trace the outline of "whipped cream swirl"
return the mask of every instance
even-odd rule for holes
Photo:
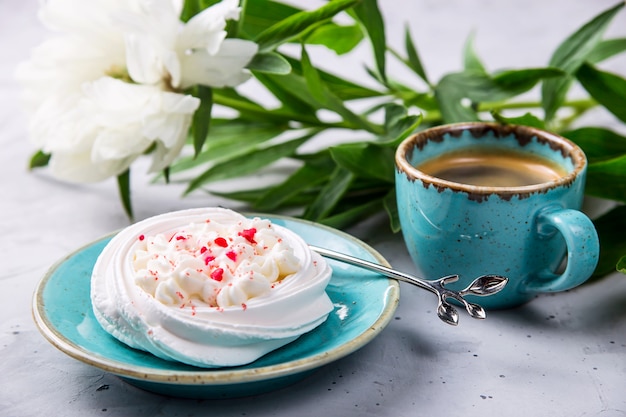
[[[233,211],[220,208],[205,208],[179,211],[153,217],[130,226],[119,233],[107,244],[94,266],[91,287],[91,297],[94,314],[103,328],[112,335],[129,346],[147,351],[161,358],[203,367],[237,366],[251,362],[271,351],[285,345],[324,322],[334,306],[324,291],[332,273],[323,258],[312,252],[299,236],[285,228],[260,218],[249,219]]]

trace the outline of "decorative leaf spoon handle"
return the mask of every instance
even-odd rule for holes
[[[483,320],[486,316],[485,310],[479,305],[464,300],[465,295],[487,296],[498,292],[503,289],[509,278],[497,275],[484,275],[477,278],[466,288],[460,291],[450,290],[444,286],[459,279],[459,275],[452,275],[433,280],[425,280],[384,266],[379,264],[320,247],[309,245],[312,250],[325,257],[347,263],[380,273],[388,277],[411,284],[431,292],[437,296],[438,300],[437,314],[440,319],[451,325],[457,325],[459,319],[457,310],[448,302],[449,298],[455,299],[464,306],[471,317]]]

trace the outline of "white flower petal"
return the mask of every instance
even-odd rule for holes
[[[94,142],[91,154],[92,163],[99,164],[116,160],[131,159],[133,160],[147,149],[151,145],[151,141],[143,137],[140,133],[140,125],[135,126],[129,126],[125,129],[101,129]]]
[[[182,25],[178,18],[178,13],[170,0],[140,0],[138,11],[123,11],[113,15],[115,23],[119,29],[125,33],[126,47],[126,57],[129,75],[137,83],[155,84],[162,82],[166,73],[170,71],[176,71],[178,64],[172,62],[171,56],[175,48],[177,36]]]
[[[215,54],[219,49],[222,41],[226,35],[224,31],[226,24],[226,20],[238,20],[241,9],[238,0],[224,0],[204,10],[191,18],[184,27],[181,32],[178,39],[178,48],[183,52],[192,49],[206,49],[209,54]]]
[[[185,135],[182,136],[182,140],[179,140],[174,147],[170,148],[165,147],[160,141],[157,141],[155,150],[152,155],[152,164],[148,171],[152,173],[158,172],[169,166],[180,153],[185,144],[185,143],[186,133],[189,128],[191,118],[187,118],[182,120],[181,130],[185,131]]]
[[[87,40],[95,46],[100,47],[113,44],[119,46],[123,45],[123,38],[122,33],[114,28],[110,15],[115,11],[133,8],[133,0],[92,0],[88,1],[80,0],[48,0],[40,2],[39,19],[50,29],[73,34]]]
[[[170,83],[172,87],[176,88],[180,88],[181,72],[181,64],[177,54],[173,51],[169,51],[163,55],[163,65],[165,69],[169,74],[171,79]]]
[[[162,79],[163,72],[162,57],[163,51],[148,37],[135,34],[128,34],[126,37],[126,58],[128,74],[135,82],[145,84],[158,84]]]
[[[123,173],[130,165],[134,159],[108,161],[102,164],[95,164],[91,161],[90,152],[74,153],[56,153],[52,155],[49,164],[50,170],[53,176],[62,180],[75,183],[87,183],[98,182]]]
[[[53,96],[44,102],[31,118],[29,127],[31,140],[46,153],[65,152],[81,152],[91,149],[91,138],[95,130],[76,105],[81,98],[75,93],[74,95],[65,95]]]
[[[200,100],[197,98],[190,95],[184,95],[175,93],[167,92],[163,92],[163,110],[168,113],[191,114],[195,112],[200,105]]]
[[[195,51],[194,53],[184,56],[181,61],[182,67],[182,72],[181,87],[186,88],[193,85],[199,84],[214,87],[230,87],[238,85],[248,79],[250,75],[244,68],[256,53],[258,49],[258,45],[253,42],[239,39],[226,39],[223,43],[222,47],[218,53],[212,56],[204,51]]]

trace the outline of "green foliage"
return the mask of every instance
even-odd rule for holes
[[[573,81],[573,76],[584,63],[600,43],[604,32],[613,18],[624,6],[624,1],[597,16],[569,37],[556,49],[549,63],[550,66],[562,69],[566,73],[563,76],[543,83],[542,88],[542,105],[545,112],[546,121],[551,121],[565,100],[566,95]]]
[[[127,215],[131,220],[133,217],[133,213],[131,201],[130,173],[131,171],[127,170],[121,174],[117,176],[118,189],[120,196],[121,201]]]
[[[600,259],[594,275],[596,279],[614,271],[617,269],[624,269],[625,266],[624,261],[626,257],[626,240],[624,240],[623,233],[626,227],[626,206],[620,206],[594,220],[594,224],[598,232],[600,240]]]
[[[51,155],[44,152],[40,150],[33,154],[29,162],[29,169],[33,169],[47,166],[50,160]]]
[[[241,19],[228,33],[255,41],[260,45],[259,53],[248,66],[259,83],[279,104],[270,109],[234,89],[199,89],[192,92],[204,102],[193,122],[191,145],[195,155],[178,159],[168,170],[175,179],[189,183],[186,193],[208,188],[212,182],[250,176],[286,158],[294,162],[293,167],[277,184],[257,184],[251,181],[248,189],[213,194],[247,202],[253,210],[272,212],[288,210],[305,218],[342,229],[384,210],[389,217],[392,230],[400,230],[394,188],[394,152],[399,142],[419,129],[444,123],[481,120],[528,125],[561,133],[579,144],[589,157],[587,194],[626,203],[626,138],[608,129],[590,126],[573,130],[569,127],[581,114],[594,107],[601,107],[626,123],[626,81],[622,76],[599,69],[603,61],[626,51],[626,39],[603,39],[605,30],[624,6],[622,2],[593,18],[560,44],[545,67],[489,71],[477,52],[471,34],[463,51],[463,69],[445,75],[436,82],[429,78],[408,27],[405,31],[404,50],[398,53],[387,46],[382,16],[375,0],[333,0],[314,10],[301,10],[293,6],[269,0],[244,1]],[[373,52],[374,66],[366,68],[378,86],[366,87],[318,68],[310,53],[314,48],[327,47],[339,55],[346,53],[366,41]],[[621,206],[595,221],[601,239],[601,261],[596,274],[600,276],[616,269],[626,271],[625,206]],[[387,71],[387,58],[397,59],[413,72],[422,85],[416,87],[394,80]],[[207,0],[186,0],[182,19],[187,20],[212,2]],[[214,106],[224,106],[238,113],[231,119],[210,117]],[[341,131],[355,132],[362,140],[344,142],[327,139]],[[568,91],[578,82],[589,95],[576,101],[568,99]],[[130,207],[127,173],[120,176],[120,190],[126,207]],[[539,101],[520,101],[518,97],[541,85]],[[286,43],[300,44],[300,58],[288,55],[281,46]],[[32,158],[31,167],[46,165],[48,156],[40,152]],[[341,12],[344,18],[340,26],[333,18]],[[369,108],[354,103],[366,98]]]

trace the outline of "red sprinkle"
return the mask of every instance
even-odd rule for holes
[[[177,235],[176,240],[185,240],[188,239],[184,236],[178,236]]]
[[[141,242],[142,241],[146,238],[145,237],[142,233],[141,236],[140,234],[138,238]]]
[[[184,299],[184,295],[179,291],[177,291],[176,294],[180,299]]]
[[[222,281],[224,272],[225,271],[221,268],[216,268],[210,275],[210,277],[214,280],[219,282]]]
[[[256,242],[254,239],[255,235],[257,231],[256,228],[252,228],[248,229],[245,229],[242,231],[238,233],[238,235],[243,237],[249,242],[252,244],[256,244]]]
[[[215,244],[221,247],[227,247],[228,245],[227,241],[223,237],[219,237],[214,240],[214,242]]]
[[[200,249],[200,253],[203,254],[208,250],[208,248],[204,246]]]
[[[237,258],[237,254],[233,251],[230,251],[226,253],[226,256],[234,262],[236,262]]]
[[[212,261],[216,258],[215,257],[210,255],[205,258],[205,265],[207,265]]]
[[[244,311],[247,309],[247,305],[244,303],[241,304],[241,305]]]

